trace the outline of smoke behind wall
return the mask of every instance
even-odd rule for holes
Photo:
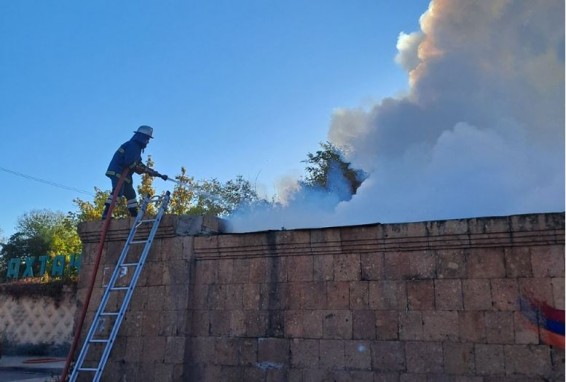
[[[334,112],[328,135],[330,141],[345,148],[352,165],[369,173],[369,177],[350,201],[338,203],[334,198],[301,195],[301,191],[294,187],[285,206],[277,209],[257,210],[231,219],[236,231],[359,224],[378,222],[400,222],[557,211],[564,211],[564,93],[564,0],[497,0],[480,2],[464,0],[434,0],[420,20],[421,30],[413,33],[401,33],[397,42],[398,53],[395,60],[407,73],[410,86],[407,96],[384,99],[370,109],[339,109]]]

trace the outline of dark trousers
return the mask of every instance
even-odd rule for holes
[[[119,198],[124,196],[127,200],[127,207],[131,216],[133,217],[137,216],[138,208],[137,198],[133,183],[131,178],[127,178],[123,183],[119,191],[117,197]],[[106,217],[112,201],[112,196],[116,189],[119,179],[119,178],[114,176],[110,176],[112,184],[112,191],[110,195],[105,204],[105,207],[102,215],[102,219],[105,219]]]

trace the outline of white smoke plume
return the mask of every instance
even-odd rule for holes
[[[235,217],[232,222],[236,231],[248,230],[330,226],[382,222],[400,222],[557,211],[564,211],[564,152],[565,106],[564,65],[564,0],[500,0],[480,1],[458,0],[433,0],[420,21],[421,31],[400,34],[397,44],[398,53],[394,60],[408,73],[410,89],[405,97],[384,99],[370,109],[340,109],[334,113],[328,136],[331,142],[346,149],[353,166],[369,173],[369,177],[350,201],[331,204],[327,201],[319,205],[290,202],[283,208]]]

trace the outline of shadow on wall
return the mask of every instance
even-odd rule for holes
[[[540,336],[541,341],[548,345],[554,346],[561,349],[565,349],[565,341],[564,337],[565,331],[565,324],[564,319],[565,311],[553,307],[542,301],[540,301],[530,296],[521,296],[520,301],[522,314],[528,321],[529,328],[534,331],[538,331]]]

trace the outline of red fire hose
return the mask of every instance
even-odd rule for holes
[[[100,262],[107,232],[111,221],[113,209],[120,190],[130,169],[126,168],[121,174],[112,196],[112,200],[108,210],[106,218],[103,223],[100,240],[97,251],[97,255],[91,277],[89,286],[84,304],[82,310],[80,318],[76,326],[75,333],[72,345],[68,354],[61,378],[61,382],[65,382],[79,341],[82,328],[87,312]]]

